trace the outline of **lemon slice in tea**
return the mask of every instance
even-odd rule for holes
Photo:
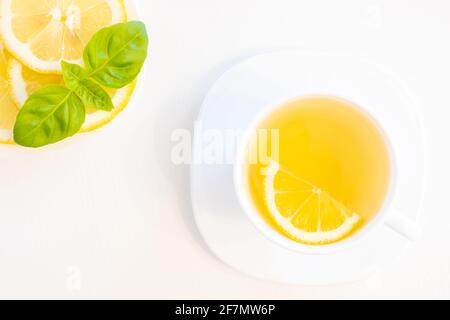
[[[315,186],[302,178],[295,175],[283,168],[277,162],[271,162],[266,169],[265,186],[266,205],[272,217],[277,225],[291,238],[302,243],[314,245],[322,245],[334,243],[343,239],[352,233],[362,221],[361,217],[357,214],[352,212],[327,192]]]

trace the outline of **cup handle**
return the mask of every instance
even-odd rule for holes
[[[418,224],[418,223],[407,217],[400,212],[394,211],[391,216],[385,223],[390,229],[409,240],[410,241],[415,241],[421,236],[422,232],[422,228]]]

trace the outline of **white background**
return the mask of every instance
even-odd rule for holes
[[[246,298],[285,299],[328,298],[450,298],[450,202],[449,198],[450,162],[449,142],[450,132],[450,2],[446,0],[303,0],[141,0],[141,14],[150,29],[151,53],[141,93],[130,107],[109,126],[101,130],[46,149],[32,151],[10,147],[0,147],[0,297],[5,298]],[[293,47],[346,51],[377,61],[395,72],[409,87],[420,104],[428,145],[428,184],[424,212],[424,236],[388,267],[366,281],[349,285],[317,288],[285,285],[250,278],[224,265],[206,248],[194,224],[189,195],[189,168],[171,164],[171,132],[178,128],[191,129],[205,93],[219,75],[240,59],[266,50]]]

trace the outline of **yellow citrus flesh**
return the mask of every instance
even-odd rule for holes
[[[36,72],[21,64],[18,60],[11,58],[8,62],[8,75],[11,85],[11,93],[14,100],[19,108],[23,106],[30,95],[37,90],[51,84],[62,84],[64,83],[62,75],[52,74],[44,74]]]
[[[278,163],[272,162],[267,168],[265,184],[266,204],[272,217],[276,223],[278,227],[282,229],[285,234],[295,240],[306,244],[317,245],[321,245],[330,244],[342,240],[353,232],[361,222],[361,217],[357,214],[352,212],[326,191],[316,187],[307,181],[290,173],[288,169],[282,168]]]
[[[136,81],[132,83],[121,89],[110,91],[109,92],[112,97],[114,108],[111,112],[101,111],[95,110],[89,107],[87,109],[86,119],[80,132],[83,133],[90,132],[100,128],[111,122],[115,118],[125,109],[129,102],[132,96],[136,86]]]
[[[61,84],[64,82],[61,75],[53,74],[44,74],[36,72],[23,65],[17,60],[11,57],[8,62],[8,74],[10,90],[13,98],[19,109],[23,106],[30,95],[37,90],[51,84]],[[107,89],[108,93],[111,95],[115,109],[110,112],[100,111],[88,106],[86,109],[86,120],[80,132],[89,132],[101,127],[113,120],[127,105],[134,91],[135,82],[123,88],[118,90]]]
[[[84,48],[95,32],[106,26],[126,21],[127,17],[123,0],[3,0],[0,2],[1,32],[5,45],[14,56],[29,68],[44,73],[61,73],[60,63],[63,60],[75,63],[81,63]]]
[[[6,52],[0,43],[0,144],[10,144],[14,143],[13,138],[13,129],[18,112],[19,111],[10,93],[10,85],[7,73],[7,63],[8,57]]]

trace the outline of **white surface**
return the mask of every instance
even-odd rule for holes
[[[450,154],[448,150],[450,99],[448,94],[450,67],[450,43],[448,39],[450,4],[447,0],[345,0],[341,1],[255,0],[141,0],[142,14],[150,29],[152,52],[144,86],[146,94],[112,124],[95,134],[84,136],[45,150],[31,151],[6,147],[0,147],[0,293],[0,297],[80,298],[352,298],[450,298],[450,209],[448,190]],[[429,175],[425,206],[426,218],[423,238],[407,250],[402,256],[368,281],[348,285],[316,288],[284,285],[254,279],[241,274],[222,264],[205,247],[194,224],[190,207],[188,167],[173,165],[170,160],[172,130],[179,128],[191,128],[204,96],[216,78],[238,59],[266,50],[294,46],[350,52],[383,63],[403,79],[421,104],[428,141]]]
[[[238,156],[229,150],[224,150],[228,158],[237,159],[237,165],[196,163],[192,168],[192,193],[194,213],[201,234],[212,251],[225,263],[245,273],[262,279],[277,280],[287,283],[307,285],[328,285],[352,282],[366,278],[399,256],[409,241],[385,225],[385,221],[405,219],[409,218],[408,225],[415,223],[422,203],[423,187],[423,146],[410,146],[410,139],[422,141],[421,127],[414,101],[400,83],[382,68],[370,62],[358,59],[353,56],[302,50],[290,50],[254,56],[232,67],[214,84],[204,101],[199,118],[204,132],[196,132],[194,155],[210,154],[204,151],[211,142],[205,143],[202,139],[212,130],[225,138],[229,130],[248,133],[239,143]],[[305,246],[285,238],[268,226],[249,200],[242,164],[248,140],[258,122],[286,101],[309,95],[325,95],[344,98],[359,106],[379,124],[385,134],[391,150],[393,177],[389,194],[381,211],[376,218],[359,233],[340,243],[321,247]],[[400,230],[405,229],[403,224],[399,222]],[[399,208],[406,213],[400,215]]]

